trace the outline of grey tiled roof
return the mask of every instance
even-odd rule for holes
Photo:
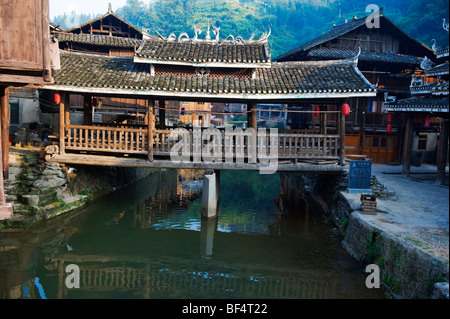
[[[448,63],[445,63],[438,65],[426,70],[425,71],[426,75],[429,76],[433,76],[449,74],[449,65]]]
[[[304,53],[312,49],[318,48],[328,42],[344,35],[357,29],[365,26],[367,17],[365,17],[358,19],[354,19],[348,22],[334,27],[329,31],[316,38],[275,58],[273,60],[280,61],[289,60],[293,56],[297,54]],[[390,25],[397,29],[397,34],[401,35],[405,38],[409,40],[409,45],[417,45],[417,49],[421,51],[419,54],[424,56],[428,51],[428,56],[433,54],[432,50],[419,42],[415,39],[411,37],[398,27],[389,19],[380,12],[380,23],[382,27],[385,24]]]
[[[418,65],[424,60],[417,57],[399,54],[392,53],[370,52],[362,51],[359,57],[360,61],[376,62],[393,63],[404,63]],[[307,55],[309,57],[317,57],[331,59],[342,59],[351,58],[357,55],[358,51],[338,49],[332,48],[317,48],[309,51]]]
[[[363,95],[372,95],[375,90],[360,73],[353,61],[318,61],[273,63],[270,68],[257,68],[253,78],[249,78],[225,76],[224,77],[188,76],[169,73],[151,75],[148,65],[134,62],[133,58],[115,57],[61,51],[61,70],[54,76],[54,84],[44,87],[50,89],[61,89],[68,88],[72,91],[85,92],[91,90],[105,93],[115,90],[129,91],[135,94],[164,94],[170,92],[174,95],[182,93],[192,94],[201,93],[211,97],[233,95],[261,95],[269,98],[273,95],[298,94],[317,94],[322,96],[333,96],[333,94],[346,94],[355,93]]]
[[[421,112],[425,111],[442,112],[449,112],[449,102],[448,98],[431,98],[412,97],[394,102],[384,104],[388,111],[416,111]]]
[[[211,64],[218,63],[263,64],[270,62],[270,56],[267,42],[234,44],[224,40],[220,44],[214,41],[209,42],[200,40],[196,42],[186,41],[168,41],[154,37],[154,38],[144,40],[143,44],[137,51],[135,56],[138,58],[148,59],[160,63],[168,62],[172,63],[176,61],[184,63],[207,63]]]
[[[69,34],[65,33],[63,34],[59,34],[58,37],[59,42],[67,42],[85,44],[101,46],[115,47],[130,48],[135,48],[137,49],[140,45],[142,40],[135,39],[122,37],[110,36],[106,35],[86,34]]]

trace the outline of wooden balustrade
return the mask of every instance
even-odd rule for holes
[[[99,152],[97,151],[105,152],[135,154],[148,154],[147,129],[140,129],[118,128],[94,126],[74,125],[67,125],[65,128],[65,149],[68,150],[82,151]]]
[[[226,134],[220,130],[196,132],[185,130],[155,130],[153,137],[153,151],[155,156],[169,156],[174,145],[178,144],[180,152],[189,150],[189,154],[200,159],[208,156],[219,161],[229,158],[240,159],[247,159],[255,164],[257,157],[276,157],[280,159],[339,159],[340,135],[301,134],[284,131],[273,134],[268,130],[263,134],[259,134],[256,141],[251,132],[241,130]],[[76,125],[68,125],[64,127],[65,137],[65,150],[93,152],[103,152],[133,154],[149,154],[148,135],[149,130],[145,128],[141,129]],[[205,154],[206,149],[210,154]],[[257,153],[252,152],[257,149]]]

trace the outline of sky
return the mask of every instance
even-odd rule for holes
[[[90,14],[105,14],[108,10],[108,3],[111,3],[113,11],[114,11],[126,4],[126,0],[49,0],[50,8],[50,20],[52,20],[55,16],[62,15],[65,13],[70,14],[73,10],[79,13]]]

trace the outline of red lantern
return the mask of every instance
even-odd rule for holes
[[[391,114],[387,114],[387,121],[388,123],[392,123],[393,119],[393,115]]]
[[[55,93],[54,98],[54,103],[56,104],[60,104],[61,102],[61,95],[59,93]]]
[[[316,106],[313,108],[313,112],[314,110],[313,116],[319,116],[319,108],[320,107]]]
[[[424,126],[426,127],[430,127],[431,122],[431,118],[428,114],[425,118],[425,121]]]
[[[346,103],[342,105],[342,113],[344,116],[348,116],[350,113],[350,106]]]
[[[391,133],[392,131],[392,126],[393,125],[389,124],[388,123],[386,131],[387,133]]]
[[[94,98],[92,100],[92,104],[95,108],[97,105],[97,100],[98,99]]]

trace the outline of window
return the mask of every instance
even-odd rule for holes
[[[377,137],[373,137],[372,146],[373,147],[378,147],[379,145],[379,138]]]
[[[427,135],[425,134],[419,134],[418,149],[419,150],[426,150],[427,148]]]
[[[20,116],[19,115],[19,103],[17,102],[13,102],[15,103],[10,103],[10,124],[13,125],[19,125]]]

